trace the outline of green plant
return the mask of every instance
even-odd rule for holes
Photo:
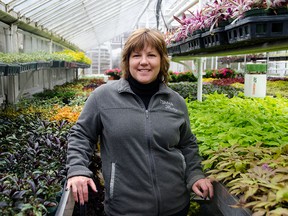
[[[215,94],[205,95],[205,99],[203,102],[195,101],[189,101],[187,104],[190,117],[191,126],[193,131],[196,135],[201,153],[205,157],[207,153],[205,152],[211,149],[217,149],[220,147],[228,147],[237,144],[245,147],[261,143],[265,146],[280,146],[286,144],[288,141],[287,133],[288,105],[288,99],[279,97],[267,97],[263,99],[257,98],[247,98],[242,95],[230,98],[222,94],[213,93]]]
[[[288,80],[281,80],[269,81],[269,79],[268,78],[267,87],[267,95],[276,96],[280,96],[288,98]]]
[[[84,86],[94,83],[100,85],[104,83],[94,79],[88,79],[58,86],[53,90],[47,92],[41,97],[34,97],[30,99],[22,99],[15,105],[8,105],[5,110],[0,110],[0,188],[0,215],[41,215],[45,214],[48,207],[46,204],[55,200],[63,186],[63,182],[66,177],[65,163],[66,159],[67,139],[72,124],[62,118],[56,121],[49,121],[51,114],[51,110],[54,104],[64,105],[59,99],[72,93],[78,96],[70,97],[71,103],[68,105],[77,107],[84,104],[87,97]],[[93,203],[96,209],[94,215],[100,215],[99,212],[103,211],[103,187],[97,179],[97,204]],[[101,168],[100,160],[93,157],[91,165],[94,173]],[[94,200],[90,196],[88,200]]]
[[[47,212],[47,211],[44,205],[39,203],[38,204],[32,203],[34,204],[28,203],[26,203],[22,205],[21,212],[15,215],[18,216],[25,216],[29,215],[38,216],[42,216],[43,214],[43,212]]]
[[[255,214],[264,215],[274,214],[272,212],[278,212],[285,215],[287,213],[288,201],[288,183],[287,172],[288,165],[287,161],[288,157],[288,144],[280,147],[265,147],[260,144],[256,144],[255,146],[244,147],[239,145],[234,145],[230,147],[222,147],[217,150],[210,150],[208,159],[203,161],[204,169],[208,169],[209,178],[223,182],[228,187],[231,194],[239,197],[239,203],[233,207],[243,207],[250,208]]]
[[[169,74],[169,82],[196,82],[197,80],[197,79],[192,72],[188,71],[184,72],[174,72],[170,71]]]
[[[250,74],[265,74],[267,71],[267,64],[262,63],[258,64],[254,63],[255,64],[246,64],[246,72]]]
[[[69,50],[63,50],[65,51],[50,53],[41,51],[26,53],[1,53],[0,51],[0,62],[11,64],[12,63],[19,63],[38,62],[48,62],[54,60],[71,62],[75,62],[84,63],[89,65],[91,64],[91,60],[81,52],[76,52]]]
[[[176,83],[169,83],[169,87],[170,87],[177,92],[183,97],[188,99],[189,100],[196,100],[197,98],[197,83],[193,82],[180,82]],[[229,86],[219,86],[211,84],[205,84],[204,83],[202,92],[204,93],[204,100],[206,96],[205,95],[212,94],[215,92],[222,94],[220,93],[227,95],[228,98],[231,98],[238,95],[240,93],[238,92],[243,92],[243,90],[238,90],[240,89]]]

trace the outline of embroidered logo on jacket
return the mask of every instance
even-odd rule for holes
[[[174,104],[171,102],[160,99],[160,104],[164,105],[164,108],[171,111],[175,112],[179,112],[178,111],[175,107],[174,109]]]

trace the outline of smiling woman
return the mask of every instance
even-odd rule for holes
[[[134,32],[126,43],[126,45],[123,50],[122,57],[122,64],[123,74],[126,79],[131,75],[137,80],[133,75],[137,75],[136,71],[143,72],[143,75],[149,74],[150,78],[145,78],[148,80],[144,81],[146,84],[156,80],[156,78],[166,83],[168,82],[168,78],[169,60],[167,54],[167,50],[163,35],[159,31],[146,29],[140,29]]]
[[[119,80],[98,87],[89,97],[78,120],[71,130],[71,135],[68,141],[68,154],[67,158],[68,178],[67,188],[72,188],[74,199],[82,204],[88,201],[88,187],[97,192],[97,188],[91,178],[92,173],[87,166],[93,150],[93,144],[97,143],[99,137],[101,137],[100,144],[102,166],[105,190],[106,190],[104,206],[106,215],[145,215],[186,216],[190,205],[190,195],[191,191],[204,198],[213,196],[213,187],[210,180],[206,178],[202,170],[201,162],[195,137],[191,131],[187,107],[184,99],[177,93],[167,86],[169,62],[164,38],[159,31],[145,28],[136,30],[129,36],[122,52],[122,70],[125,76]]]
[[[156,80],[160,70],[160,55],[156,49],[151,47],[150,45],[145,45],[144,49],[140,51],[133,51],[130,56],[129,61],[129,70],[131,74],[131,76],[135,78],[139,83],[146,84],[150,83]]]

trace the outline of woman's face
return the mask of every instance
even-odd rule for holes
[[[138,81],[139,83],[146,84],[150,83],[156,80],[158,75],[160,71],[161,58],[159,53],[155,48],[150,46],[151,45],[145,45],[144,49],[143,50],[135,51],[132,52],[129,58],[129,69],[130,73],[134,79]]]

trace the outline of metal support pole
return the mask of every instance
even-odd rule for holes
[[[102,73],[101,72],[100,68],[101,66],[101,61],[100,63],[101,59],[100,57],[101,53],[101,49],[99,44],[98,49],[98,74]]]
[[[197,58],[197,68],[198,72],[197,87],[197,100],[201,102],[202,102],[202,98],[203,82],[202,78],[203,70],[203,62],[204,64],[203,58],[199,58],[198,60]]]

